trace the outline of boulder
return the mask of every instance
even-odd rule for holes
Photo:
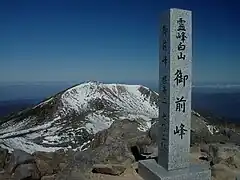
[[[209,145],[210,144],[202,143],[200,145],[200,151],[204,153],[209,153]]]
[[[219,131],[219,133],[224,135],[228,137],[229,138],[234,134],[235,134],[234,130],[231,129],[226,127],[227,128],[221,128]]]
[[[142,132],[138,130],[138,124],[134,121],[123,120],[121,121],[115,121],[110,127],[110,128],[97,133],[93,140],[90,144],[90,148],[82,152],[79,151],[74,154],[74,160],[68,163],[61,174],[58,174],[59,180],[81,179],[88,179],[87,176],[90,175],[101,176],[101,174],[93,174],[91,171],[106,174],[115,175],[119,175],[124,172],[124,174],[127,173],[130,168],[137,170],[137,160],[136,156],[133,156],[133,149],[137,149],[138,153],[146,158],[152,158],[153,153],[157,156],[157,149],[156,142],[154,142],[154,131]],[[202,123],[202,130],[197,130],[197,123],[195,129],[191,132],[196,134],[199,139],[198,143],[193,143],[191,147],[191,157],[194,162],[199,163],[210,163],[205,161],[211,161],[214,173],[213,174],[213,178],[217,180],[221,180],[221,176],[228,179],[232,177],[231,172],[235,175],[238,171],[240,154],[236,153],[239,151],[235,144],[230,144],[226,142],[226,144],[222,144],[217,141],[219,134],[213,135],[209,135],[208,131],[206,131],[206,127]],[[208,143],[213,140],[208,140],[208,137],[216,137],[215,141],[217,143]],[[227,174],[221,175],[222,171],[221,169],[225,169],[226,173]],[[66,165],[59,164],[60,169]]]
[[[34,152],[33,155],[35,158],[36,159],[41,159],[46,161],[50,161],[53,160],[54,156],[54,152],[46,152],[36,151],[38,152]]]
[[[148,135],[151,139],[152,141],[157,142],[157,134],[158,136],[157,129],[157,123],[158,122],[154,123],[148,131]]]
[[[8,150],[0,148],[0,170],[2,170],[5,166],[6,161],[8,156]]]
[[[92,166],[94,167],[93,168],[92,172],[97,173],[105,174],[114,175],[121,175],[126,169],[127,168],[123,165],[115,164],[96,164]]]
[[[88,180],[92,179],[90,177],[90,173],[87,173],[87,174],[82,171],[81,168],[75,166],[70,169],[68,169],[68,171],[58,173],[55,178],[54,180]]]
[[[232,158],[236,159],[235,160],[236,163],[240,157],[240,152],[239,154],[240,148],[240,147],[233,145],[235,144],[230,143],[224,144],[220,144],[214,143],[209,145],[209,149],[207,153],[209,161],[213,162],[211,163],[213,164],[217,164],[223,162]]]
[[[207,133],[206,135],[205,132],[202,132],[202,133],[198,131],[191,130],[190,141],[190,143],[191,145],[200,144],[204,142],[204,144],[207,140],[208,138],[209,140],[209,136],[212,136]]]
[[[84,176],[82,172],[89,174],[93,169],[93,165],[100,164],[106,165],[111,164],[121,164],[121,166],[124,166],[123,169],[130,168],[132,163],[136,162],[136,157],[134,157],[132,151],[132,147],[136,147],[139,149],[143,146],[147,145],[151,145],[152,142],[147,133],[142,131],[138,130],[138,123],[135,121],[126,120],[114,121],[110,127],[110,128],[97,133],[93,140],[90,144],[90,148],[85,151],[78,151],[74,154],[73,161],[68,163],[67,169],[69,169],[68,174],[71,174],[73,168],[80,170],[77,174],[81,174],[81,176]],[[151,151],[150,149],[146,151]],[[57,176],[61,176],[60,174]]]
[[[87,175],[83,173],[83,172],[79,170],[73,169],[66,179],[64,180],[89,180],[90,175]]]
[[[205,142],[208,143],[219,143],[224,144],[229,143],[229,138],[226,136],[222,134],[218,133],[217,133],[213,135],[212,135],[207,138],[206,138]]]
[[[50,175],[48,176],[44,176],[40,179],[43,180],[55,180],[56,176],[57,175]]]
[[[16,169],[13,175],[13,179],[16,180],[23,180],[28,179],[35,180],[39,180],[40,178],[39,172],[35,164],[20,164]]]
[[[10,176],[12,175],[7,174],[0,174],[0,180],[12,180],[14,179]]]
[[[223,159],[220,157],[219,148],[217,145],[210,145],[209,148],[209,157],[208,157],[210,162],[212,162],[212,164],[217,164]]]
[[[229,136],[229,142],[231,142],[239,146],[240,146],[240,134],[238,133],[232,132],[232,130]]]
[[[15,169],[18,165],[23,164],[33,163],[35,162],[34,158],[31,154],[27,153],[24,151],[17,149],[15,150],[14,150],[10,157],[10,160],[7,166],[7,172],[11,174],[13,173]]]
[[[213,165],[212,170],[212,176],[215,178],[213,179],[220,180],[236,180],[236,175],[230,168],[223,164],[215,164],[217,165]]]
[[[138,169],[138,162],[134,162],[131,166],[133,170],[134,169],[136,172]]]
[[[44,176],[53,174],[53,169],[48,163],[41,159],[36,159],[36,165],[39,171],[41,176]]]
[[[196,146],[191,146],[190,149],[190,153],[200,153],[201,151],[200,146],[198,145],[194,145]]]
[[[67,166],[67,164],[65,163],[60,163],[59,166],[60,171],[64,170]]]
[[[41,173],[43,173],[48,173],[43,175],[47,175],[51,174],[56,173],[62,170],[63,166],[63,164],[66,164],[69,159],[73,157],[72,156],[69,152],[65,153],[63,150],[59,150],[55,152],[35,152],[33,155],[36,160],[37,164],[38,167]],[[46,172],[46,169],[48,169],[48,171]]]
[[[239,179],[240,177],[240,160],[239,153],[236,153],[235,155],[228,157],[228,158],[221,161],[221,164],[223,164],[232,170],[236,175],[236,177],[237,175]]]
[[[132,147],[137,147],[140,149],[150,151],[145,146],[151,144],[151,139],[147,135],[147,133],[138,130],[138,123],[135,121],[125,120],[120,121],[115,121],[110,127],[110,128],[100,132],[96,134],[96,137],[91,144],[91,148],[87,151],[92,158],[94,164],[108,163],[113,164],[122,164],[127,161],[130,163],[129,165],[135,161],[135,158],[132,153],[131,150]]]

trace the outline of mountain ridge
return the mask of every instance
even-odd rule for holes
[[[147,131],[156,121],[158,117],[159,100],[160,96],[158,94],[147,87],[140,85],[116,84],[117,83],[108,84],[90,81],[72,86],[67,89],[45,99],[35,106],[16,113],[6,118],[0,126],[0,146],[11,151],[18,148],[30,153],[37,151],[55,151],[59,149],[64,149],[83,150],[87,148],[97,132],[107,129],[115,121],[120,121],[126,119],[137,122],[139,131]],[[210,124],[199,114],[193,111],[192,114],[192,130],[197,131],[202,130],[214,133],[217,129]]]
[[[129,119],[139,122],[139,129],[146,131],[151,125],[152,118],[156,118],[158,114],[158,94],[155,92],[144,86],[138,85],[116,84],[106,84],[99,82],[90,82],[75,85],[60,92],[53,96],[47,98],[37,105],[14,114],[6,118],[4,122],[0,127],[1,131],[0,138],[2,146],[11,150],[17,147],[29,152],[33,152],[37,150],[48,151],[53,151],[62,148],[80,148],[92,139],[93,134],[109,127],[114,120]]]

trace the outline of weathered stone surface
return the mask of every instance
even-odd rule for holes
[[[191,139],[190,143],[193,144],[199,144],[203,142],[209,142],[209,143],[213,141],[215,142],[220,138],[219,136],[215,135],[212,135],[209,131],[205,123],[204,122],[205,119],[201,116],[199,117],[193,112],[192,111],[191,118]],[[149,137],[155,142],[157,141],[157,123],[154,123],[148,132]],[[221,137],[223,140],[221,141],[227,141],[228,139],[227,137],[221,136]],[[211,137],[213,136],[217,136],[217,138]]]
[[[158,133],[159,135],[158,144],[159,148],[158,151],[159,155],[158,163],[166,169],[171,170],[188,167],[189,163],[190,142],[191,122],[191,107],[192,67],[192,28],[191,11],[182,10],[173,8],[163,13],[161,20],[161,25],[160,42],[161,46],[160,51],[160,64],[159,75],[160,79],[159,83],[161,88],[159,94],[163,94],[163,99],[160,100],[159,115]],[[180,35],[184,30],[184,38]],[[165,57],[167,62],[162,62]],[[179,28],[179,26],[184,27],[184,29]]]
[[[20,164],[16,169],[13,175],[13,179],[16,180],[23,180],[28,179],[35,180],[39,180],[40,178],[39,172],[35,164]]]
[[[21,164],[34,163],[35,161],[33,156],[32,155],[25,152],[21,150],[16,149],[16,151],[15,149],[11,155],[10,160],[7,167],[7,170],[10,174],[13,173],[16,167]]]
[[[227,134],[229,138],[229,142],[235,143],[236,145],[240,146],[240,134],[232,131],[231,132],[227,132],[229,133]]]
[[[38,161],[47,163],[51,167],[56,167],[53,173],[57,173],[60,178],[59,180],[73,180],[74,178],[77,180],[89,180],[89,175],[93,169],[93,165],[97,163],[108,165],[109,163],[113,163],[123,164],[123,166],[126,170],[124,174],[130,170],[130,168],[134,169],[138,169],[138,164],[134,158],[128,157],[127,153],[132,156],[131,147],[134,146],[139,147],[139,149],[147,154],[151,152],[151,148],[157,146],[154,146],[144,132],[139,132],[135,126],[133,122],[127,120],[123,122],[115,122],[113,129],[104,130],[108,132],[104,135],[99,136],[98,137],[109,141],[102,141],[100,144],[96,143],[95,147],[90,149],[85,152],[77,152],[75,158],[77,157],[77,161],[72,160],[72,153],[68,155],[68,152],[57,152],[54,156],[54,153],[48,153],[38,152],[34,153],[34,157],[36,161],[36,165],[38,165]],[[216,156],[222,160],[216,165],[226,166],[225,167],[226,174],[233,172],[235,174],[240,173],[239,168],[240,164],[239,160],[240,156],[240,151],[235,144],[228,143],[224,144],[215,143],[211,145],[218,147],[218,153],[215,153],[215,157]],[[206,157],[206,160],[202,161],[198,159],[203,151],[206,156],[210,160],[212,156],[215,158],[213,153],[214,147],[210,150],[209,146],[212,144],[204,144],[202,143],[200,148],[197,144],[191,147],[191,152],[194,157],[197,163],[199,161],[208,163]],[[216,180],[221,177],[222,171],[217,168],[214,164],[214,168],[212,169],[215,173],[213,178]],[[1,180],[9,179],[8,175],[4,174],[0,176]],[[53,178],[51,174],[43,176],[45,178]],[[122,135],[122,139],[118,138],[115,142],[115,136],[119,136]],[[68,165],[68,161],[74,161],[69,164]],[[112,153],[108,151],[115,151]],[[104,138],[100,137],[105,136]],[[108,177],[111,179],[111,176]],[[114,133],[118,133],[115,135]],[[44,172],[44,168],[42,171]],[[118,176],[114,176],[115,178]]]
[[[240,147],[235,145],[231,143],[222,144],[218,143],[213,143],[215,144],[211,144],[202,146],[201,150],[202,154],[207,156],[208,161],[211,161],[212,164],[218,164],[223,162],[227,160],[228,160],[230,164],[231,160],[231,159],[236,161],[238,164],[238,160],[240,157]]]
[[[155,149],[154,150],[154,146],[144,145],[143,145],[139,147],[139,150],[140,154],[144,154],[148,155],[153,154]]]
[[[129,160],[129,164],[130,163],[134,162],[135,159],[131,151],[131,147],[135,146],[139,148],[139,149],[143,146],[147,144],[151,144],[151,140],[147,135],[147,133],[142,132],[138,130],[138,126],[137,122],[133,121],[125,120],[121,120],[123,121],[114,122],[109,129],[105,130],[97,135],[92,144],[90,149],[86,152],[91,151],[88,156],[91,156],[93,161],[96,163],[117,164],[121,164]]]
[[[159,116],[158,122],[154,125],[154,129],[150,130],[149,134],[151,138],[157,141],[158,149],[158,158],[157,162],[151,159],[147,160],[139,161],[139,173],[145,180],[149,179],[158,180],[193,180],[210,180],[211,176],[211,171],[204,165],[190,165],[190,144],[193,144],[193,140],[201,142],[203,137],[194,136],[190,139],[190,134],[199,134],[198,128],[193,129],[191,123],[192,116],[191,105],[192,75],[192,16],[190,11],[172,8],[162,14],[161,19],[160,42],[160,58],[159,79],[160,88],[159,93],[160,97]],[[206,126],[202,123],[206,132],[208,132]],[[198,116],[195,121],[197,123]]]
[[[135,170],[139,169],[138,168],[138,162],[136,162],[132,164],[132,168]]]
[[[158,130],[157,123],[158,125],[157,121],[156,123],[154,123],[148,131],[148,135],[151,139],[153,142],[157,142],[158,133],[157,135]]]
[[[46,174],[47,176],[50,172],[52,173],[56,173],[62,170],[63,168],[63,164],[67,164],[70,159],[72,159],[73,153],[74,152],[67,151],[69,152],[59,151],[61,150],[54,152],[35,152],[33,155],[37,162],[38,167],[42,170],[39,170],[43,173],[48,173]],[[51,168],[47,168],[48,170],[48,172],[46,172],[46,169],[45,167],[49,167]]]
[[[230,168],[223,164],[217,164],[213,166],[212,169],[212,176],[217,180],[236,180],[236,175],[233,170],[230,169]]]
[[[45,176],[41,177],[41,180],[55,180],[56,176],[57,175],[48,175],[50,176]]]
[[[44,176],[53,174],[53,172],[54,172],[52,167],[47,163],[43,160],[41,159],[36,159],[36,165],[39,171],[41,176]]]
[[[123,165],[115,164],[97,164],[93,165],[93,172],[98,173],[113,175],[121,175],[126,169],[127,168]]]
[[[7,174],[0,174],[0,180],[12,180],[14,179],[10,176],[12,175]]]
[[[137,122],[133,121],[125,120],[120,121],[116,121],[111,125],[109,129],[104,130],[101,132],[97,133],[96,137],[92,143],[91,142],[91,147],[87,150],[83,152],[76,152],[74,156],[74,161],[69,164],[66,171],[70,174],[74,170],[70,170],[77,168],[82,171],[78,173],[84,176],[82,172],[88,173],[92,171],[93,164],[119,164],[124,165],[125,168],[129,168],[136,160],[131,151],[131,147],[139,147],[143,146],[147,144],[151,144],[151,139],[147,135],[147,133],[139,131]],[[64,173],[66,173],[64,169]]]
[[[38,157],[38,159],[47,160],[53,160],[54,156],[54,152],[42,152],[38,151],[34,153],[33,152],[33,156],[37,159]]]
[[[4,168],[5,166],[8,155],[8,150],[0,148],[0,170]]]
[[[209,161],[213,162],[211,163],[214,164],[218,164],[222,159],[219,154],[219,147],[215,145],[210,145],[209,148]]]
[[[200,151],[203,152],[208,153],[209,151],[209,144],[203,143],[201,143],[199,147],[200,147]]]
[[[194,164],[192,164],[187,168],[183,168],[175,170],[168,171],[151,159],[147,160],[139,161],[139,165],[138,170],[141,176],[142,177],[146,180],[150,179],[153,180],[201,180],[211,180],[211,171],[207,165],[205,164],[198,165]]]
[[[194,145],[196,146],[191,146],[190,149],[190,153],[196,153],[194,152],[200,153],[200,146],[198,146]]]
[[[65,163],[60,163],[59,166],[60,171],[61,171],[68,165]]]
[[[224,166],[225,170],[224,169],[226,175],[232,177],[231,174],[232,173],[237,175],[240,171],[239,170],[240,163],[239,161],[240,155],[240,151],[236,145],[230,143],[222,144],[216,143],[211,145],[218,147],[218,155],[221,159],[220,163],[212,169],[215,173],[213,177],[214,180],[218,180],[218,179],[222,180],[221,176],[224,177],[226,176],[220,175],[224,172],[217,166]],[[88,168],[84,168],[82,163],[72,164],[72,166],[68,166],[64,163],[60,163],[56,165],[60,166],[57,172],[59,176],[64,174],[65,178],[59,180],[73,180],[74,178],[77,180],[89,180],[88,175],[92,169],[92,165],[89,165]],[[210,157],[209,146],[212,144],[201,144],[200,148],[197,144],[191,147],[191,154],[197,160],[193,162],[199,162],[198,158],[201,157],[201,153],[205,153],[206,157]],[[104,142],[96,148],[90,150],[94,152],[94,153],[83,152],[79,152],[79,159],[81,162],[81,158],[85,159],[86,164],[96,163],[91,160],[97,160],[99,158],[91,157],[96,155],[101,156],[98,153],[98,149],[104,149],[103,146],[105,146]],[[34,158],[37,160],[41,157],[44,162],[48,163],[55,159],[52,157],[58,157],[52,153],[47,153],[37,152],[38,156]],[[128,164],[131,164],[131,166],[125,166],[127,169],[124,174],[129,171],[129,168],[136,169],[138,168],[138,163],[133,160],[133,164],[129,162]],[[6,174],[0,174],[0,180],[10,180],[10,177]],[[114,161],[119,162],[123,162],[125,158],[120,156],[118,157],[114,157]],[[137,137],[131,136],[129,140],[125,136],[124,138],[126,142],[134,142],[130,139],[135,139],[134,141],[136,142]],[[103,160],[104,160],[105,152],[101,151],[101,155]],[[51,174],[43,178],[53,178]],[[132,123],[127,121],[126,121],[125,124]],[[71,156],[71,155],[67,157],[71,160]],[[121,126],[114,128],[122,128]],[[63,160],[67,155],[67,151]],[[110,134],[107,136],[114,136]],[[144,133],[139,136],[142,137]],[[112,146],[117,148],[119,146]],[[206,162],[207,158],[204,162],[208,163],[210,162]],[[117,143],[114,140],[113,143]],[[134,131],[132,128],[132,133]],[[146,146],[143,144],[144,148]],[[80,155],[82,153],[83,157]],[[114,133],[114,130],[111,132]],[[111,176],[108,177],[111,179]],[[60,168],[64,166],[64,168]],[[60,171],[65,170],[62,172]],[[101,161],[98,162],[101,163]],[[62,156],[57,156],[60,157]]]
[[[211,135],[207,126],[206,123],[207,120],[202,116],[200,116],[197,112],[193,111],[192,110],[191,117],[191,130],[197,134],[203,135],[208,136],[206,135]]]

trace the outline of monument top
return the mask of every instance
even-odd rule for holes
[[[175,8],[170,8],[170,10],[174,10],[187,11],[191,12],[193,11],[185,9]]]

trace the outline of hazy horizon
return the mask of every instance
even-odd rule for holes
[[[68,88],[77,84],[83,83],[81,82],[41,82],[15,83],[11,83],[7,82],[9,83],[0,83],[0,101],[12,100],[25,99],[44,99]],[[240,93],[240,85],[234,85],[230,86],[226,84],[212,84],[207,83],[196,86],[193,86],[193,92],[208,93]],[[132,82],[113,82],[108,81],[108,82],[104,81],[103,83],[117,83],[141,85],[145,86],[157,92],[158,92],[158,82],[143,82],[138,81]]]
[[[31,107],[52,96],[72,86],[72,84],[56,83],[57,84],[47,82],[45,85],[41,84],[32,84],[8,85],[4,86],[0,84],[0,117],[8,114],[12,112],[16,112],[26,108]],[[240,86],[237,87],[235,86],[228,88],[224,87],[220,88],[217,86],[203,86],[199,87],[192,87],[192,109],[206,112],[212,113],[217,116],[222,116],[226,118],[231,118],[228,120],[235,121],[239,121],[240,116],[237,110],[240,104],[239,98],[240,96]],[[153,90],[158,91],[158,86],[154,85],[147,86]]]

